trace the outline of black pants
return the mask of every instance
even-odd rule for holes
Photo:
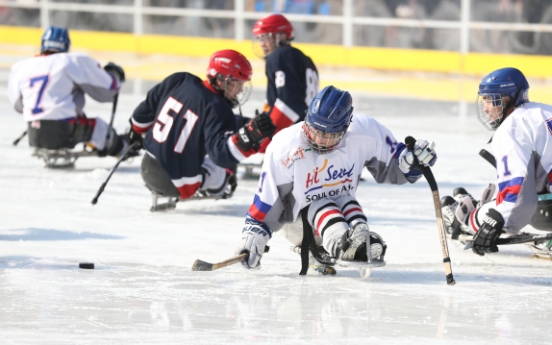
[[[55,150],[62,148],[66,148],[73,149],[78,143],[87,142],[92,138],[93,127],[86,124],[71,123],[63,121],[49,120],[40,120],[38,121],[29,122],[27,132],[29,140],[29,146],[34,147]]]
[[[149,154],[145,152],[141,165],[141,175],[148,188],[164,196],[171,197],[181,197],[179,192],[173,183],[170,177],[158,161]]]

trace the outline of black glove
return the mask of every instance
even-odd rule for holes
[[[266,138],[272,138],[276,129],[275,125],[272,122],[271,118],[266,115],[261,114],[253,119],[243,127],[239,129],[238,133],[233,135],[237,136],[237,145],[243,152],[247,152],[251,150],[258,151],[260,147],[260,143]]]
[[[120,82],[124,82],[126,80],[124,71],[122,67],[112,62],[109,62],[105,67],[104,65],[104,70],[115,75],[119,80]]]
[[[131,121],[130,131],[126,134],[126,138],[128,145],[132,145],[136,143],[134,146],[134,150],[137,150],[142,149],[143,145],[142,144],[143,138],[142,134],[140,134],[134,131],[133,126]]]
[[[489,209],[478,232],[474,235],[472,248],[473,252],[483,257],[487,253],[495,253],[499,251],[496,243],[500,235],[503,231],[504,221],[502,215],[494,209]]]

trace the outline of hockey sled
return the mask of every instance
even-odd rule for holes
[[[86,146],[80,151],[67,148],[58,149],[54,150],[42,148],[35,148],[32,156],[36,157],[43,160],[46,168],[72,168],[77,159],[83,157],[98,157],[97,153],[94,151],[87,151]]]
[[[552,233],[544,234],[538,234],[527,232],[520,232],[518,234],[506,237],[500,237],[497,242],[497,245],[526,244],[536,257],[543,258],[552,259]],[[473,236],[467,235],[461,235],[459,239],[461,243],[465,244],[464,250],[471,249],[473,245]]]
[[[243,161],[239,163],[239,166],[244,168],[246,170],[242,176],[243,179],[259,179],[260,174],[255,171],[261,171],[264,158],[264,154],[259,153],[249,157]]]
[[[228,199],[232,197],[233,193],[229,187],[222,195],[218,196],[212,196],[206,195],[201,192],[197,192],[191,197],[186,199],[182,199],[178,197],[165,196],[155,191],[151,190],[152,200],[152,205],[150,209],[151,212],[161,211],[168,210],[176,208],[176,204],[179,202],[191,201],[196,200],[213,200]]]

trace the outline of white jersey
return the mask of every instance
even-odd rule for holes
[[[8,84],[9,99],[17,111],[23,113],[25,121],[46,120],[61,120],[75,117],[83,114],[83,108],[85,103],[84,92],[99,102],[110,102],[121,87],[118,79],[105,71],[98,62],[86,55],[78,53],[57,53],[55,54],[38,56],[18,62],[12,67]]]
[[[378,183],[402,184],[408,181],[415,182],[420,176],[408,178],[400,171],[396,159],[405,147],[403,143],[397,142],[390,131],[375,120],[365,115],[354,115],[353,120],[342,140],[334,151],[326,154],[318,154],[311,149],[302,131],[303,121],[281,131],[275,135],[266,152],[257,192],[248,213],[247,222],[254,222],[272,231],[277,231],[286,223],[295,221],[301,210],[314,201],[323,198],[336,199],[344,195],[354,196],[364,167],[366,167]]]
[[[552,106],[531,102],[515,109],[504,121],[496,131],[492,140],[492,146],[497,165],[498,187],[498,192],[496,200],[496,208],[501,214],[505,221],[505,229],[513,233],[518,233],[520,229],[529,223],[533,215],[537,211],[538,194],[550,192],[550,184],[552,168]]]

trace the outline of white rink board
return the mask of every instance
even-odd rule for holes
[[[262,258],[263,268],[250,273],[237,265],[212,272],[192,272],[190,268],[197,257],[213,263],[231,257],[240,236],[243,219],[256,189],[257,181],[240,180],[235,196],[229,200],[179,203],[174,211],[149,213],[150,197],[139,176],[140,159],[121,164],[95,207],[89,203],[116,160],[94,158],[80,159],[73,170],[47,170],[32,154],[25,139],[15,148],[11,143],[25,128],[23,121],[8,105],[5,92],[0,92],[0,189],[1,193],[0,254],[0,344],[196,344],[442,344],[542,344],[549,343],[552,297],[552,262],[530,258],[530,252],[521,245],[502,247],[499,254],[479,257],[453,243],[448,243],[456,285],[451,287],[446,285],[431,193],[425,180],[409,186],[376,185],[367,172],[358,194],[372,230],[378,232],[388,244],[387,267],[374,269],[371,277],[362,281],[355,270],[338,269],[337,276],[299,275],[300,257],[289,250],[289,243],[278,234],[270,241],[271,251]],[[377,118],[401,140],[407,135],[436,141],[439,160],[433,170],[443,196],[462,185],[477,196],[494,176],[493,169],[477,154],[491,136],[472,115],[468,120],[434,114],[424,117],[378,112]],[[115,126],[122,132],[139,98],[121,95]],[[110,104],[100,105],[89,100],[87,115],[109,119]],[[95,262],[96,270],[78,270],[78,262]],[[253,104],[243,110],[253,114]]]

